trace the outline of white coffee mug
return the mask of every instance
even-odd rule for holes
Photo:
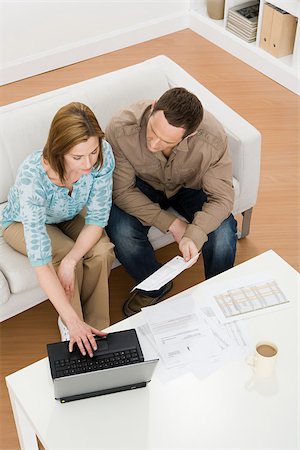
[[[255,353],[247,358],[246,362],[253,367],[255,374],[262,377],[268,377],[272,375],[274,371],[278,352],[278,347],[274,343],[267,341],[261,341],[256,344]]]

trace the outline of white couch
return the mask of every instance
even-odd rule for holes
[[[93,110],[99,121],[100,125],[104,129],[112,115],[119,109],[141,99],[155,99],[168,89],[175,86],[184,86],[198,96],[206,109],[213,113],[224,126],[228,134],[233,167],[235,193],[234,214],[242,213],[244,217],[242,236],[248,234],[252,208],[256,202],[259,181],[261,140],[259,132],[170,59],[164,56],[159,56],[142,63],[60,89],[5,106],[1,109],[0,118],[0,210],[5,206],[9,189],[13,185],[18,167],[22,161],[29,153],[42,148],[45,143],[51,120],[60,107],[72,101],[79,101],[85,103]],[[46,296],[39,287],[35,274],[26,257],[11,249],[0,235],[0,322],[7,319],[45,300]],[[171,234],[163,234],[155,228],[150,229],[150,239],[155,249],[159,248],[173,241]]]

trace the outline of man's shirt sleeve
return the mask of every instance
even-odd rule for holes
[[[232,166],[228,150],[227,137],[224,143],[224,147],[222,153],[218,152],[219,156],[209,167],[202,179],[202,189],[207,195],[207,202],[204,203],[202,210],[195,213],[193,223],[188,225],[184,236],[193,240],[199,250],[208,239],[207,235],[218,228],[221,224],[230,214],[233,208],[234,192],[232,177]],[[212,146],[212,152],[214,150]]]

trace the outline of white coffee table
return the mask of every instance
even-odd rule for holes
[[[201,298],[201,288],[217,281],[267,270],[269,270],[291,302],[290,308],[257,316],[248,321],[250,335],[255,341],[267,339],[277,343],[279,350],[275,379],[269,387],[254,386],[251,391],[246,388],[251,380],[253,370],[242,361],[228,363],[204,379],[200,380],[189,374],[163,384],[157,372],[146,388],[98,397],[62,404],[54,399],[52,382],[46,358],[11,375],[6,378],[21,446],[24,450],[37,450],[37,435],[46,450],[133,449],[239,449],[275,449],[294,450],[299,449],[298,370],[299,343],[297,297],[299,298],[299,274],[273,251],[269,251],[193,288]],[[112,326],[111,331],[135,327],[139,321],[139,314]]]

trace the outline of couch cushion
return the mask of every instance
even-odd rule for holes
[[[0,237],[0,270],[4,273],[9,286],[12,293],[19,293],[28,289],[34,288],[38,286],[38,281],[34,271],[31,266],[27,257],[19,253],[14,250],[5,242],[3,237]]]
[[[0,305],[6,303],[10,296],[10,292],[8,284],[6,279],[0,270]]]

